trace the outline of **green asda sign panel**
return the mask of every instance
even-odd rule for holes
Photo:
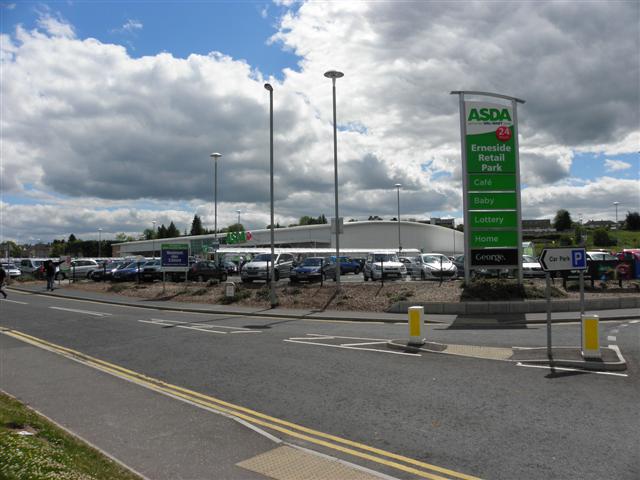
[[[452,93],[459,94],[460,104],[464,185],[465,263],[465,280],[470,281],[470,270],[478,268],[518,268],[521,280],[521,266],[518,260],[521,256],[521,220],[519,166],[517,132],[517,103],[524,101],[499,94],[483,92],[457,91]],[[501,101],[466,101],[465,96],[496,98]],[[490,251],[499,252],[499,255],[489,255]]]

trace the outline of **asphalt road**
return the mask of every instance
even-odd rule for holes
[[[407,325],[278,319],[180,313],[74,301],[39,295],[11,295],[11,302],[0,303],[0,327],[14,329],[169,383],[194,390],[302,426],[477,477],[499,479],[598,479],[602,478],[635,479],[639,477],[640,418],[638,414],[640,349],[640,323],[633,320],[600,323],[602,343],[617,345],[630,366],[627,371],[611,375],[523,367],[506,362],[432,354],[408,355],[386,349],[384,341],[406,337]],[[449,329],[447,325],[427,325],[426,338],[437,342],[472,345],[533,347],[546,345],[545,325],[514,329],[476,330]],[[411,474],[324,447],[321,451],[399,478],[416,478]],[[553,326],[554,345],[580,345],[579,324],[566,324]],[[321,448],[294,437],[291,441],[315,449]]]

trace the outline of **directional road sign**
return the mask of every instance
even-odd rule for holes
[[[543,270],[548,271],[579,270],[587,270],[586,253],[585,248],[549,248],[543,250],[539,260]]]

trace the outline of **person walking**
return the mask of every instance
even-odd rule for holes
[[[5,282],[7,278],[7,274],[3,267],[0,264],[0,292],[6,300],[7,296],[7,295],[4,289]]]
[[[47,291],[53,291],[56,268],[62,262],[54,262],[51,260],[47,260],[44,267],[47,283]]]

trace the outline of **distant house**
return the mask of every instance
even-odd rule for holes
[[[429,223],[433,225],[444,226],[442,227],[451,228],[455,228],[455,219],[453,218],[442,218],[432,217]]]
[[[592,228],[611,228],[615,226],[615,222],[614,221],[606,220],[590,220],[584,224],[585,227]]]
[[[523,219],[522,222],[522,227],[523,231],[532,232],[544,232],[553,230],[550,219],[537,219],[531,220]]]

